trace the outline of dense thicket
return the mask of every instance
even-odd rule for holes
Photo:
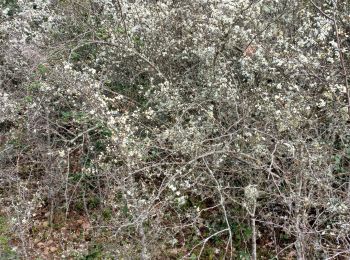
[[[113,0],[30,0],[1,0],[0,55],[0,258],[87,259],[343,259],[350,257],[350,174],[349,88],[350,54],[350,3],[346,0]]]

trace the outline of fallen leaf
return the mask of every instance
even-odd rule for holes
[[[42,221],[42,226],[44,227],[48,227],[49,224],[48,221],[44,221],[43,223]]]
[[[89,229],[90,228],[90,224],[87,222],[86,222],[82,224],[82,228],[85,229]]]

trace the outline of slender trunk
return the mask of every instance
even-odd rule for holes
[[[257,254],[256,237],[256,222],[255,215],[254,215],[251,220],[252,230],[252,260],[256,260],[257,258]]]
[[[141,260],[148,260],[149,258],[147,253],[146,238],[144,231],[143,224],[142,222],[139,228],[139,234],[141,238],[141,244],[142,248],[141,255]]]

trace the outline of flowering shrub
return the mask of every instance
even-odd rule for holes
[[[267,258],[329,259],[350,256],[349,225],[350,91],[349,87],[350,7],[346,0],[259,1],[251,0],[182,0],[145,1],[117,0],[94,1],[5,0],[1,2],[0,97],[0,173],[2,215],[10,220],[13,237],[8,242],[18,256],[26,258],[81,257],[101,259],[127,258],[156,259],[178,258],[199,259],[257,259]],[[48,233],[55,240],[48,240]]]

